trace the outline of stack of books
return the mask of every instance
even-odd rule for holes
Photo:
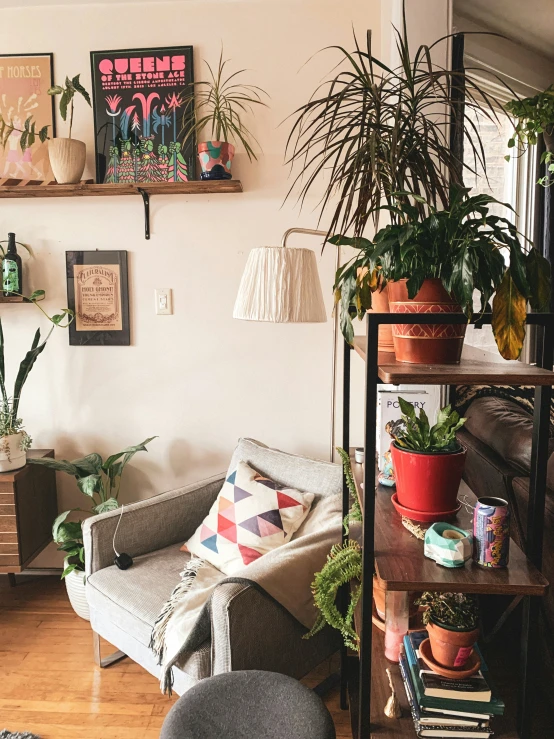
[[[480,653],[481,665],[480,671],[473,676],[461,680],[444,678],[433,671],[422,661],[419,652],[419,645],[428,636],[426,630],[409,633],[404,638],[404,647],[400,662],[400,667],[416,731],[417,737],[453,737],[457,739],[487,739],[493,735],[491,725],[493,717],[504,713],[504,703],[493,693],[487,667]]]

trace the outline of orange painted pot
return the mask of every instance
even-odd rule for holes
[[[218,180],[227,179],[232,179],[231,166],[235,151],[234,146],[228,142],[214,141],[206,141],[198,144],[198,156],[201,169],[200,179],[214,179]]]
[[[372,293],[372,308],[368,310],[368,313],[374,312],[379,313],[390,313],[388,293],[388,284],[382,290],[378,290]],[[378,347],[379,351],[392,353],[394,350],[392,331],[392,325],[383,324],[379,326]],[[359,278],[369,271],[367,268],[358,268],[357,273]]]
[[[417,364],[457,364],[460,360],[467,324],[393,324],[392,329],[395,354],[398,361]],[[447,293],[440,278],[425,279],[421,288],[413,299],[408,298],[407,279],[387,283],[390,312],[407,314],[420,313],[463,313],[462,309]]]
[[[444,667],[453,668],[463,668],[470,656],[477,641],[479,634],[479,629],[468,631],[450,630],[430,621],[427,626],[428,633],[433,657],[437,663]]]

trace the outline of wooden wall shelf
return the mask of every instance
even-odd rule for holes
[[[97,197],[135,195],[141,195],[144,203],[145,223],[145,238],[150,239],[150,204],[149,200],[151,195],[175,195],[179,194],[190,195],[239,193],[243,191],[241,180],[205,180],[179,183],[175,182],[114,184],[97,184],[86,182],[82,182],[75,184],[22,184],[14,186],[6,185],[0,186],[0,198],[88,197],[92,196]]]
[[[30,303],[30,301],[26,300],[23,296],[5,297],[1,294],[0,295],[0,303]]]

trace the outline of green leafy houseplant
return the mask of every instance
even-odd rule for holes
[[[477,597],[461,593],[441,592],[431,592],[427,591],[416,601],[418,605],[423,606],[427,609],[423,614],[423,619],[425,626],[432,622],[440,626],[452,629],[469,631],[477,628],[479,623],[479,609]]]
[[[91,100],[89,94],[80,82],[80,73],[71,79],[66,75],[65,86],[55,85],[49,88],[47,92],[50,96],[61,95],[59,105],[60,114],[63,120],[67,121],[68,107],[70,117],[68,138],[71,139],[74,110],[74,98],[77,93],[81,95],[91,107]]]
[[[35,143],[37,137],[43,143],[49,138],[48,133],[48,125],[43,126],[37,132],[35,120],[33,122],[33,116],[28,116],[23,123],[22,129],[17,125],[15,120],[6,121],[0,112],[0,145],[5,148],[10,137],[14,132],[20,134],[19,139],[19,144],[23,152]]]
[[[538,183],[546,187],[552,184],[551,174],[554,170],[554,89],[552,85],[544,91],[534,96],[510,101],[504,108],[516,118],[514,135],[508,140],[508,148],[512,149],[516,147],[516,142],[524,146],[536,144],[539,136],[543,135],[547,149],[543,154],[540,161],[546,165],[547,174],[540,178]],[[510,161],[510,155],[506,155],[506,160]]]
[[[240,75],[244,74],[245,69],[227,74],[226,66],[230,60],[224,60],[222,48],[217,69],[215,70],[206,62],[210,79],[194,83],[193,92],[184,99],[185,111],[182,121],[183,146],[191,139],[200,138],[204,128],[210,130],[213,142],[224,142],[239,141],[243,146],[250,161],[258,159],[251,143],[258,143],[243,121],[244,113],[253,113],[253,106],[267,106],[264,97],[268,94],[258,86],[237,82]]]
[[[46,457],[29,459],[27,462],[75,476],[79,490],[90,499],[90,513],[98,514],[119,508],[118,499],[122,474],[127,464],[137,452],[146,451],[146,445],[157,437],[150,437],[138,445],[129,447],[108,457],[105,462],[97,452],[72,461],[51,459]],[[59,515],[54,522],[52,532],[54,541],[59,545],[58,550],[65,552],[65,568],[62,574],[62,579],[75,570],[84,571],[84,552],[82,528],[82,521],[67,521],[68,516],[75,511],[84,511],[80,508],[73,508]]]
[[[473,313],[473,297],[475,290],[480,294],[481,310],[489,310],[492,297],[492,327],[500,353],[505,359],[517,359],[520,355],[525,334],[525,323],[528,300],[535,311],[548,310],[551,288],[549,263],[532,247],[526,254],[515,226],[507,219],[491,214],[489,207],[499,202],[486,194],[469,196],[467,190],[457,189],[448,208],[439,211],[428,205],[429,214],[420,220],[417,207],[406,200],[403,193],[396,194],[390,209],[397,221],[379,230],[373,239],[333,237],[329,241],[334,244],[346,244],[359,248],[358,253],[337,271],[335,282],[335,301],[340,304],[342,333],[350,344],[354,336],[352,317],[363,318],[372,303],[372,292],[382,289],[389,281],[407,279],[408,298],[414,298],[426,278],[439,278],[445,289],[459,304],[470,320]],[[503,254],[509,256],[509,268],[505,262]],[[419,197],[410,196],[412,200],[421,201]]]
[[[397,445],[404,449],[429,453],[450,453],[459,451],[461,447],[456,438],[456,433],[465,423],[466,418],[460,418],[458,413],[449,405],[439,411],[436,424],[431,426],[428,418],[423,408],[420,408],[418,418],[413,404],[399,397],[398,401],[402,412],[401,421],[387,425],[387,430]]]

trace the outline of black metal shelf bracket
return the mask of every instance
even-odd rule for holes
[[[150,239],[150,200],[149,193],[145,190],[141,188],[138,188],[138,191],[141,195],[143,200],[144,208],[145,237],[146,241]]]

